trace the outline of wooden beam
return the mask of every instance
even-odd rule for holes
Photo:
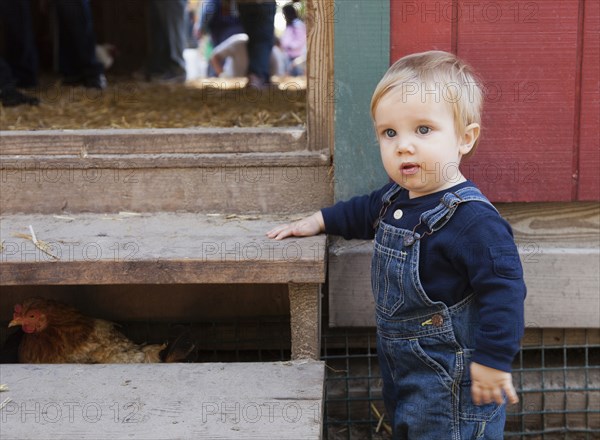
[[[306,0],[307,49],[307,79],[308,83],[307,96],[307,111],[308,145],[309,150],[316,151],[327,150],[333,157],[334,131],[334,109],[335,99],[334,76],[334,25],[336,18],[334,0]]]
[[[289,290],[290,309],[291,319],[292,351],[292,359],[319,359],[320,355],[320,305],[321,301],[320,288],[320,284],[305,284],[289,283]]]
[[[123,211],[152,212],[156,211],[253,214],[257,213],[278,214],[292,214],[313,211],[331,203],[329,168],[326,157],[316,152],[306,153],[249,153],[245,155],[157,155],[108,156],[52,158],[38,161],[31,157],[7,159],[1,162],[0,177],[2,188],[0,192],[0,213],[4,215],[16,213],[42,213],[49,214],[89,212],[118,212]]]
[[[207,128],[199,127],[178,129],[119,129],[14,131],[3,131],[0,137],[1,144],[0,155],[76,155],[82,157],[97,154],[157,154],[164,153],[177,154],[275,152],[302,151],[306,149],[306,132],[302,128]]]
[[[278,153],[189,153],[125,154],[87,154],[83,157],[79,155],[4,155],[0,157],[0,171],[5,181],[16,172],[22,180],[28,180],[23,178],[23,173],[32,175],[37,172],[40,180],[44,178],[48,181],[56,180],[56,175],[68,170],[95,169],[101,173],[101,169],[108,173],[120,170],[130,170],[156,168],[219,168],[262,167],[287,167],[292,168],[318,166],[326,167],[329,163],[329,158],[325,155],[318,152],[296,151]]]

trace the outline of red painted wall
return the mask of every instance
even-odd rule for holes
[[[600,2],[593,0],[539,0],[535,1],[461,0],[438,1],[432,0],[391,0],[391,62],[408,53],[434,49],[452,51],[470,63],[482,77],[486,92],[481,143],[474,157],[464,162],[462,167],[466,176],[474,180],[494,202],[600,200],[599,107],[599,44]]]

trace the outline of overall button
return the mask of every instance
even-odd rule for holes
[[[403,211],[401,209],[397,209],[393,214],[394,219],[398,220],[402,218],[403,214]]]
[[[442,316],[438,314],[436,314],[432,316],[431,320],[432,324],[436,327],[441,327],[443,324],[444,320]]]
[[[404,237],[403,242],[404,246],[406,246],[408,247],[413,245],[415,241],[414,237],[412,235],[408,235]]]

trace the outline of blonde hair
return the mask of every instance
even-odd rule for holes
[[[391,89],[402,88],[402,93],[421,93],[423,97],[435,94],[438,100],[444,100],[452,106],[455,130],[458,135],[462,137],[468,125],[474,123],[481,125],[481,113],[483,101],[483,91],[476,75],[470,66],[451,53],[440,51],[430,51],[408,55],[398,60],[390,67],[378,84],[373,94],[371,102],[371,115],[374,121],[375,112],[380,101]],[[469,153],[465,157],[472,155],[478,143],[478,138]]]

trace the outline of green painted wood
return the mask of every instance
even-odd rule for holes
[[[389,0],[337,0],[335,4],[335,30],[334,34],[335,48],[334,58],[335,74],[335,139],[334,162],[335,172],[334,195],[335,201],[344,200],[355,195],[367,193],[387,182],[387,176],[381,162],[370,115],[370,101],[374,88],[389,66],[390,38],[390,7]]]

